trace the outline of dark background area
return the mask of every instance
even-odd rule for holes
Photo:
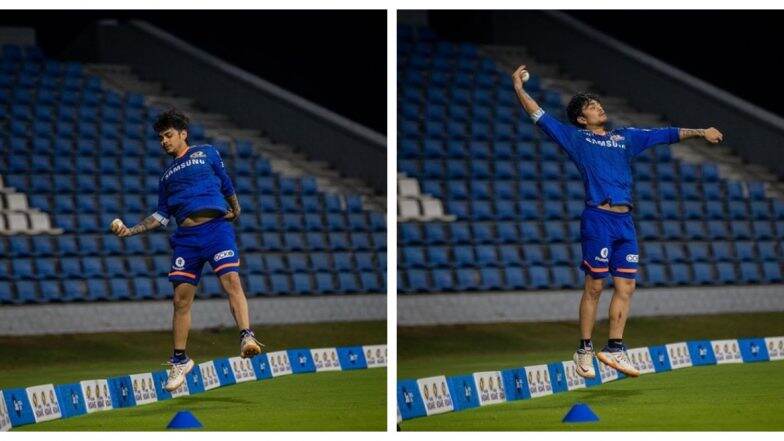
[[[26,26],[35,28],[39,44],[49,57],[56,58],[92,23],[99,19],[144,20],[222,59],[350,119],[382,133],[386,133],[386,11],[209,11],[3,11],[0,15],[0,26]]]
[[[605,33],[703,80],[784,117],[784,101],[777,85],[782,82],[775,49],[778,32],[784,19],[784,11],[685,11],[568,11],[570,15]]]
[[[754,11],[732,10],[722,11],[674,10],[575,10],[566,12],[573,17],[633,47],[649,54],[707,82],[784,117],[784,101],[778,87],[780,80],[776,47],[779,30],[784,19],[784,11]],[[453,40],[486,42],[492,39],[491,14],[487,11],[428,11],[430,23],[440,35]]]

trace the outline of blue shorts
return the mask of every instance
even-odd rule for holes
[[[635,230],[631,213],[617,213],[589,206],[583,212],[581,218],[581,241],[583,257],[581,267],[585,273],[596,279],[609,276],[635,279],[638,268],[638,247]]]
[[[215,272],[219,277],[231,271],[239,271],[239,255],[234,230],[230,222],[222,218],[216,218],[205,223],[191,227],[179,227],[169,239],[173,251],[171,271],[168,275],[170,282],[186,282],[194,285],[198,285],[204,263],[209,262]]]

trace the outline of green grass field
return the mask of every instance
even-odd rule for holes
[[[208,430],[386,430],[386,368],[293,375],[268,380],[238,384],[195,395],[151,404],[19,427],[12,430],[49,430],[53,431],[90,430],[128,430],[139,431],[162,430],[177,411],[190,410]],[[171,355],[171,336],[169,332],[130,333],[29,337],[0,337],[0,388],[24,387],[48,383],[63,384],[87,379],[156,371],[166,368],[160,365]],[[386,342],[386,323],[382,321],[316,325],[256,326],[254,330],[269,351],[299,347],[327,347],[363,344],[382,344]],[[197,362],[239,354],[237,330],[192,331],[188,343],[189,355]]]
[[[402,430],[710,430],[784,430],[784,361],[750,364],[696,367],[664,373],[644,375],[636,379],[626,379],[588,389],[404,421],[401,425]],[[398,328],[398,379],[411,379],[443,374],[448,376],[490,370],[496,370],[570,359],[578,338],[576,322],[423,327]],[[784,313],[765,313],[680,317],[638,318],[629,320],[625,340],[629,348],[697,339],[716,339],[784,335]],[[571,406],[581,401],[591,406],[600,418],[600,422],[584,424],[562,424],[561,420]],[[607,321],[598,323],[594,344],[600,347],[607,335]]]

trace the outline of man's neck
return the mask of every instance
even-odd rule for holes
[[[588,130],[597,135],[603,136],[607,134],[607,132],[604,126],[586,126],[586,130]]]
[[[182,149],[174,153],[175,160],[180,158],[188,151],[189,147],[187,144]]]

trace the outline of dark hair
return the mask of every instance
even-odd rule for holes
[[[160,133],[171,128],[180,131],[188,129],[189,120],[187,116],[174,108],[172,108],[158,115],[153,125],[156,134]]]
[[[572,97],[566,109],[568,120],[574,125],[580,127],[585,127],[577,121],[577,118],[583,116],[582,109],[592,101],[600,102],[599,98],[597,95],[587,92],[581,92]]]

